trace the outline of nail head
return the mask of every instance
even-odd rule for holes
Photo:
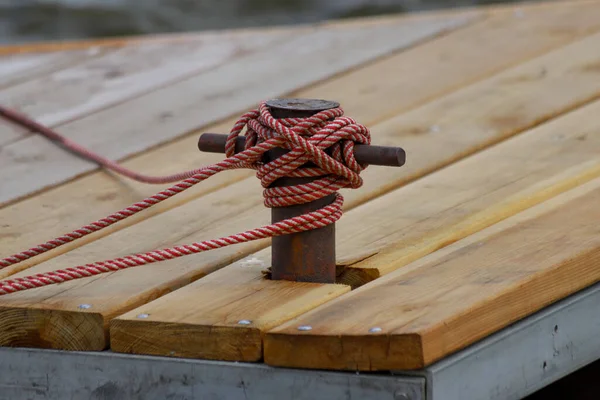
[[[141,319],[145,319],[149,317],[149,314],[145,313],[141,313],[143,314],[139,314],[138,313],[137,318]]]
[[[382,331],[382,328],[378,327],[374,327],[368,330],[370,331],[368,332],[373,333],[378,333]]]
[[[296,328],[300,331],[308,331],[312,330],[312,327],[307,325],[303,325]]]
[[[249,320],[242,320],[238,321],[238,324],[241,325],[250,325],[251,323],[251,321]]]
[[[92,307],[91,304],[81,304],[77,307],[80,309],[90,309]]]

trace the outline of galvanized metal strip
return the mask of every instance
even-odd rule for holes
[[[421,377],[405,377],[285,369],[273,368],[260,364],[232,363],[117,354],[108,352],[70,352],[51,350],[0,348],[0,400],[29,399],[61,400],[68,399],[123,400],[142,399],[147,400],[160,399],[263,400],[288,399],[303,400],[370,399],[425,400],[425,379]]]
[[[526,319],[522,320],[474,345],[429,367],[422,373],[427,379],[428,400],[505,400],[520,399],[600,358],[600,282],[589,288],[552,305]]]

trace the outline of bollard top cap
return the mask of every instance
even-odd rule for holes
[[[317,112],[325,110],[339,107],[340,103],[333,101],[318,99],[294,98],[277,98],[266,101],[266,105],[271,108],[284,110],[307,111]]]

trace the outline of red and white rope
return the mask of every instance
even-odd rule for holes
[[[275,119],[270,113],[266,104],[262,103],[259,108],[243,115],[232,128],[226,144],[226,160],[192,171],[168,177],[150,177],[138,174],[81,147],[48,128],[42,126],[17,113],[0,108],[0,113],[21,124],[35,130],[60,143],[73,151],[129,178],[148,183],[166,182],[176,177],[183,180],[169,188],[117,212],[74,231],[22,252],[0,259],[0,269],[13,265],[85,236],[118,222],[171,197],[222,171],[244,168],[255,169],[264,189],[265,207],[282,207],[309,202],[336,193],[335,201],[319,210],[255,229],[221,238],[134,255],[0,282],[0,295],[6,294],[170,259],[254,240],[320,228],[333,223],[341,218],[343,198],[337,191],[342,188],[357,188],[363,184],[359,175],[365,166],[357,164],[353,154],[354,143],[370,144],[370,134],[366,127],[343,115],[341,108],[326,110],[304,119],[297,118]],[[284,177],[313,177],[317,179],[309,183],[283,187],[268,187],[276,180]],[[264,153],[275,148],[284,148],[291,151],[268,163],[262,161]],[[234,155],[235,139],[246,128],[246,146],[243,152]],[[302,167],[308,161],[316,165],[310,168]]]

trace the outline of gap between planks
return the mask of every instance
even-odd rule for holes
[[[44,288],[33,291],[4,297],[0,302],[4,307],[5,315],[9,315],[8,310],[14,307],[10,306],[11,299],[16,300],[22,295],[29,296],[36,292],[40,296],[36,299],[30,298],[26,303],[25,307],[35,308],[39,310],[38,318],[29,318],[30,324],[26,327],[21,327],[27,331],[36,331],[42,326],[44,326],[44,319],[51,315],[59,315],[59,310],[56,309],[57,303],[52,304],[53,301],[60,301],[61,296],[63,300],[61,307],[70,308],[64,301],[65,297],[71,299],[70,301],[81,299],[82,296],[92,299],[94,304],[100,303],[99,307],[89,310],[89,314],[102,315],[106,324],[112,317],[128,308],[132,308],[137,304],[141,304],[189,282],[189,280],[198,278],[203,274],[215,268],[226,264],[247,254],[253,250],[250,245],[241,252],[224,254],[218,254],[215,252],[209,252],[202,256],[202,260],[204,271],[199,270],[198,259],[178,260],[181,262],[175,270],[164,264],[158,267],[154,266],[149,266],[145,267],[143,272],[135,273],[134,270],[126,271],[110,276],[101,277],[100,282],[95,282],[97,279],[90,279],[84,284],[76,282],[61,285],[60,293],[56,293],[56,288]],[[427,107],[427,111],[422,113],[430,113],[430,116],[425,120],[430,120],[432,115],[439,115],[438,107],[441,107],[448,112],[448,105],[454,103],[457,108],[455,115],[460,116],[468,109],[473,110],[473,104],[481,104],[480,98],[482,93],[486,93],[496,85],[503,83],[502,87],[507,84],[503,79],[519,76],[529,71],[528,68],[537,70],[538,65],[532,62],[533,66],[527,64],[515,71],[508,71],[500,76],[482,83],[477,89],[471,88],[467,88],[442,101],[432,103],[431,107]],[[172,218],[180,218],[181,221],[190,221],[192,217],[197,221],[201,221],[211,236],[216,233],[215,229],[211,229],[210,223],[223,222],[223,226],[220,225],[218,229],[230,230],[226,233],[231,233],[231,226],[254,226],[249,222],[256,218],[252,213],[241,214],[240,220],[236,221],[231,221],[223,220],[212,214],[218,213],[217,208],[220,206],[225,206],[222,199],[217,195],[211,198],[208,196],[201,199],[204,204],[212,204],[215,213],[205,212],[209,214],[203,221],[202,216],[198,212],[200,203],[195,204],[189,203],[164,215],[164,221],[175,221],[175,225],[180,225]],[[55,338],[56,342],[51,341],[52,333],[44,337],[44,346],[52,345],[53,346],[70,345],[84,345],[91,341],[98,346],[103,346],[105,342],[104,332],[100,332],[94,329],[95,324],[80,326],[81,332],[65,332],[69,330],[69,321],[63,321],[61,334],[65,336],[63,341]],[[106,246],[110,243],[118,243],[121,247],[118,251],[130,252],[126,248],[122,248],[123,240],[119,240],[119,237],[126,237],[130,240],[135,241],[132,232],[136,232],[141,238],[148,230],[147,226],[145,229],[141,224],[123,231],[123,236],[118,234],[112,235],[105,239],[98,242],[101,247]],[[480,136],[486,133],[487,126],[483,123],[477,128],[480,135],[475,135],[463,137],[459,135],[455,138],[455,142],[445,142],[451,145],[448,149],[451,155],[458,151],[464,154],[465,150],[465,146],[474,146],[474,141],[473,137],[481,139]],[[560,99],[555,98],[557,103],[544,103],[540,109],[533,107],[529,116],[533,121],[539,121],[547,118],[545,117],[540,119],[540,114],[553,116],[561,111],[565,106]],[[578,65],[583,62],[587,61],[583,55],[579,54],[580,58],[574,57],[569,52],[571,46],[569,46],[558,55],[554,54],[549,55],[550,59],[569,60],[555,71],[558,75],[552,78],[558,80],[561,75],[561,68],[565,68],[568,66]],[[526,88],[533,92],[532,95],[536,98],[540,95],[539,88],[547,88],[544,90],[550,90],[557,87],[550,87],[536,80],[521,83]],[[520,119],[517,125],[512,125],[509,132],[496,129],[495,134],[504,137],[517,133],[521,127],[527,127],[530,123],[528,119]],[[106,302],[114,300],[114,296],[107,299],[106,287],[110,287],[113,290],[127,295],[127,299],[120,297],[119,302],[114,302],[112,311],[110,305]],[[406,115],[396,120],[396,124],[406,123],[409,127],[412,122],[419,121],[419,113],[415,112]],[[187,233],[181,231],[172,239],[179,240],[183,240],[185,235],[195,233],[196,236],[199,228],[192,226],[180,226],[189,232]],[[75,253],[79,253],[79,257],[83,256],[88,257],[92,254],[90,251],[91,247],[84,246],[81,252],[74,252],[66,254],[63,262],[68,259],[74,260]],[[69,335],[79,335],[83,332],[88,333],[87,328],[99,334],[92,340],[89,338],[80,340],[76,339]],[[514,105],[513,100],[519,100],[530,106],[527,99],[520,99],[517,95],[516,98],[505,99],[509,107],[505,112],[512,113]],[[586,85],[574,85],[572,90],[579,91],[593,91],[588,81]],[[248,197],[248,190],[244,190],[240,185],[235,185],[227,190],[240,190],[241,198]],[[43,264],[36,268],[35,273],[42,269],[52,267],[52,263],[55,262],[57,266],[62,261],[58,259],[52,262]],[[421,144],[424,148],[432,144],[433,139],[429,136],[422,137]],[[464,126],[460,126],[459,122],[464,122],[464,118],[457,118],[454,122],[456,125],[454,129],[459,133],[463,130]],[[521,93],[522,85],[515,89],[514,82],[509,80],[508,88],[512,87],[513,93],[517,94]],[[147,221],[160,226],[164,225],[159,218],[163,216],[159,216]],[[571,102],[578,98],[582,99],[589,98],[589,95],[581,95],[567,98]],[[149,285],[146,279],[156,279],[160,286],[155,286]],[[95,296],[92,291],[95,287],[104,289],[102,293],[100,291]],[[43,292],[49,290],[55,292],[50,297],[44,296]],[[497,111],[498,105],[493,102],[491,97],[487,97],[489,102],[497,107],[493,110]],[[183,267],[189,262],[188,266],[193,268],[186,272]],[[131,286],[132,283],[143,289],[137,292],[135,288]],[[547,58],[541,58],[537,63],[548,62]],[[576,48],[582,47],[583,42],[572,45]],[[421,170],[431,168],[421,163]],[[390,132],[398,131],[398,125],[395,125]],[[228,218],[229,213],[221,214],[221,218]],[[179,277],[173,278],[174,271],[180,273]],[[481,143],[475,146],[474,151],[482,147]],[[99,252],[95,254],[104,254],[106,247]],[[12,318],[11,325],[19,318]],[[41,298],[45,298],[46,303],[42,304]],[[553,83],[561,88],[561,83]],[[68,287],[74,284],[73,291]],[[379,177],[384,170],[380,169]],[[105,312],[97,309],[104,308]],[[538,87],[538,91],[531,89]],[[250,204],[250,208],[257,208]],[[109,248],[112,257],[118,254],[112,254]],[[240,225],[227,225],[232,223]],[[565,57],[565,52],[570,57]],[[212,262],[210,257],[215,257]],[[572,76],[569,82],[573,82]],[[442,151],[441,154],[449,154]],[[13,303],[16,308],[23,306],[17,306]],[[457,100],[460,106],[456,105]],[[450,134],[450,138],[455,137]],[[132,277],[127,280],[127,276]],[[409,137],[416,136],[411,134]],[[168,278],[172,281],[167,282]],[[357,192],[351,192],[349,195]],[[129,230],[135,228],[135,231]],[[88,312],[82,312],[83,315]],[[523,104],[519,105],[523,108]],[[407,138],[403,135],[403,139]],[[256,204],[260,204],[258,200]],[[146,237],[142,240],[146,241]],[[80,294],[77,293],[79,289]]]
[[[382,120],[383,116],[408,110],[446,93],[486,77],[509,66],[575,40],[600,27],[597,19],[590,17],[599,8],[597,4],[591,7],[567,5],[549,10],[542,8],[534,13],[530,12],[525,22],[511,14],[500,14],[486,20],[487,24],[478,23],[452,32],[447,35],[369,65],[313,87],[291,94],[297,97],[321,97],[341,100],[347,113],[368,126]],[[0,246],[3,254],[11,254],[99,218],[155,193],[156,187],[118,179],[107,173],[96,173],[0,210],[0,224],[3,230]],[[220,160],[223,156],[193,151],[197,137],[195,133],[171,144],[136,157],[123,165],[152,174],[165,174],[193,168]],[[197,197],[250,175],[240,171],[215,177],[201,184],[201,190],[194,189],[181,194],[136,216],[95,234],[1,272],[1,277],[42,261]],[[413,161],[398,172],[398,178],[390,179],[388,190],[451,162],[447,159],[440,163],[423,169]],[[436,117],[432,117],[407,130],[417,130],[425,133],[409,140],[429,140],[427,132],[436,122]],[[491,129],[518,129],[521,121],[506,120],[504,125],[494,125]],[[235,121],[231,120],[223,124],[207,128],[208,131],[227,132]],[[401,145],[405,138],[399,137],[387,143]],[[400,134],[403,124],[388,127]],[[374,141],[385,138],[374,129]],[[36,231],[28,228],[33,224],[37,225]],[[462,51],[451,51],[458,46]],[[487,45],[482,47],[481,37]],[[374,197],[381,192],[374,190]],[[390,81],[389,76],[397,77]]]
[[[510,217],[600,176],[600,161],[595,156],[600,150],[600,108],[600,101],[514,138],[350,211],[337,223],[338,249],[349,260],[367,259],[351,266],[355,274],[342,270],[341,282],[356,286],[408,264],[409,259],[415,260]],[[283,318],[291,319],[303,315],[307,304],[327,303],[330,299],[315,291],[307,302],[305,287],[294,282],[271,281],[262,278],[262,272],[270,263],[270,249],[266,249],[209,275],[178,290],[111,320],[111,350],[119,352],[242,361],[259,361],[262,357],[262,339],[256,330],[264,333],[277,326]],[[339,316],[351,320],[355,312],[355,306],[347,304]],[[403,258],[389,251],[383,259],[377,255],[378,251],[386,252],[390,247],[404,252]],[[328,315],[322,320],[335,325],[336,318]],[[215,331],[224,332],[217,340],[212,336]],[[383,310],[381,320],[393,316]],[[239,320],[251,321],[250,325],[240,326]],[[251,349],[255,352],[238,352],[237,348]],[[360,270],[365,261],[370,267],[365,271]],[[328,284],[319,290],[333,289]],[[364,308],[377,310],[370,304]],[[296,327],[311,324],[296,323]]]

